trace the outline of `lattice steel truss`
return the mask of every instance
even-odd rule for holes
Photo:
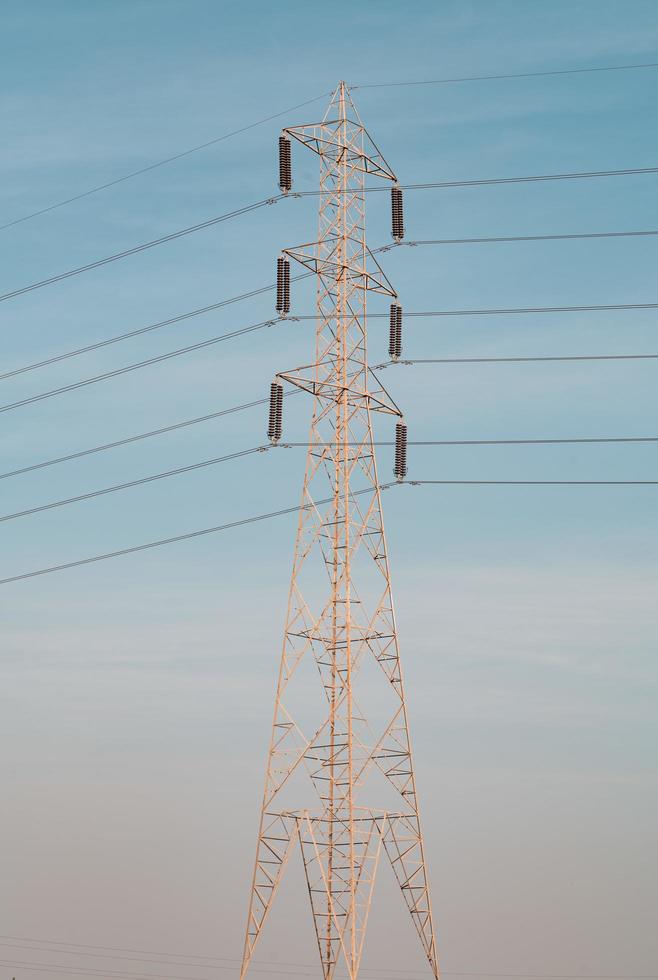
[[[395,182],[396,177],[363,127],[344,82],[339,84],[321,123],[289,128],[284,133],[317,152],[320,162],[319,240],[284,252],[317,274],[317,319],[315,363],[280,374],[277,378],[312,393],[314,403],[294,558],[241,974],[246,974],[294,844],[300,842],[324,978],[330,980],[341,959],[351,980],[358,976],[375,877],[381,852],[389,858],[435,978],[438,968],[429,892],[412,760],[372,430],[372,411],[402,415],[368,367],[366,345],[366,297],[369,290],[396,298],[395,291],[366,245],[364,177],[369,174]],[[312,703],[309,682],[300,681],[303,665],[310,662],[321,683],[316,709]],[[376,809],[361,802],[377,779],[387,804]],[[357,672],[369,663],[372,674],[362,692],[358,687]],[[357,695],[373,701],[372,712],[357,705]]]

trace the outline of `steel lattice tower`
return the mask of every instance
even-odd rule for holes
[[[320,161],[319,241],[285,250],[279,268],[293,258],[314,273],[317,280],[317,320],[315,362],[276,376],[273,413],[281,412],[281,383],[285,381],[312,394],[313,410],[250,902],[241,976],[246,974],[294,844],[300,843],[324,979],[330,980],[341,959],[351,980],[357,979],[380,852],[388,856],[435,978],[438,968],[427,874],[412,759],[372,429],[372,412],[380,411],[401,419],[401,413],[368,367],[366,345],[366,297],[369,290],[397,299],[397,295],[365,243],[365,175],[396,181],[396,177],[362,125],[345,84],[340,82],[321,123],[285,129],[282,143],[292,137],[317,153]],[[295,690],[302,664],[313,663],[320,715],[314,718],[308,686]],[[362,801],[377,778],[387,796],[386,806],[375,809]],[[373,716],[356,702],[380,684],[382,697]],[[357,673],[369,660],[373,674],[364,691],[358,688]]]

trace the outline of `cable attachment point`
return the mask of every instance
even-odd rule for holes
[[[398,361],[402,352],[402,307],[397,304],[391,304],[390,309],[389,355],[392,361]]]
[[[392,237],[399,243],[404,237],[403,200],[401,189],[396,185],[391,188],[392,224]]]
[[[278,257],[277,262],[276,301],[276,309],[278,313],[285,316],[290,310],[290,261],[285,257]]]
[[[283,385],[275,380],[271,385],[270,394],[269,417],[269,422],[267,434],[273,445],[277,444],[281,438],[282,430]]]
[[[282,192],[286,194],[290,192],[292,185],[291,156],[291,143],[289,138],[285,135],[279,136],[279,186]]]
[[[395,458],[394,475],[398,481],[402,481],[405,477],[407,473],[407,425],[400,421],[396,426],[395,453]]]

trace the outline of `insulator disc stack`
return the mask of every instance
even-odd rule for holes
[[[276,310],[281,314],[287,314],[290,309],[290,264],[288,259],[284,257],[277,258],[277,274],[276,291],[277,295],[276,304]]]
[[[287,193],[291,190],[292,184],[291,155],[291,144],[290,140],[287,136],[283,135],[279,137],[279,185],[282,192]]]
[[[395,459],[394,475],[399,480],[403,480],[407,473],[407,425],[401,422],[396,424]]]
[[[274,444],[280,440],[282,432],[283,385],[276,381],[271,384],[269,414],[268,437]]]
[[[398,360],[402,352],[402,307],[397,304],[391,304],[390,309],[389,357],[393,360]]]
[[[392,220],[392,236],[395,240],[400,241],[404,238],[403,199],[401,188],[394,186],[391,190]]]

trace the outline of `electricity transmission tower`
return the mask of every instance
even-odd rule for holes
[[[378,862],[382,852],[390,862],[435,978],[439,973],[392,598],[379,483],[373,445],[372,412],[384,412],[397,418],[395,474],[401,480],[406,472],[406,431],[400,411],[368,367],[366,347],[366,296],[371,291],[391,298],[391,356],[400,356],[401,311],[395,291],[366,245],[364,179],[377,177],[392,181],[393,235],[403,238],[401,194],[394,174],[361,123],[346,86],[340,82],[321,123],[285,129],[280,141],[280,183],[285,193],[291,189],[291,137],[317,153],[320,161],[319,241],[285,250],[278,261],[277,308],[284,316],[290,308],[290,258],[314,273],[318,284],[315,362],[277,375],[271,390],[269,437],[276,443],[281,437],[284,381],[313,395],[313,409],[249,911],[241,976],[246,974],[293,846],[300,844],[323,973],[330,980],[341,961],[351,980],[358,976]]]

